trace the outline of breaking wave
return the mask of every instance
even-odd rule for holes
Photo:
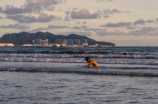
[[[0,54],[0,61],[13,62],[50,62],[67,63],[81,63],[85,62],[84,58],[88,56],[94,59],[99,63],[104,64],[128,64],[145,65],[158,65],[158,61],[157,56],[152,56],[154,59],[151,58],[151,55],[149,59],[149,56],[132,56],[128,57],[120,55],[121,56],[115,55],[104,55],[88,54],[78,54],[80,55],[72,54],[74,55],[68,54]]]
[[[63,73],[71,73],[94,75],[110,75],[131,76],[135,76],[154,77],[158,77],[157,69],[158,61],[158,47],[137,47],[115,48],[79,48],[57,49],[57,50],[41,47],[43,48],[33,47],[21,47],[23,48],[22,52],[19,47],[15,48],[17,47],[11,48],[6,47],[4,48],[0,48],[0,71],[14,71],[16,72],[20,71],[25,72],[42,72]],[[88,64],[84,61],[85,57],[90,57],[91,59],[96,61],[99,65],[99,67],[95,68],[96,69],[92,68],[88,69],[84,66]],[[123,53],[127,53],[131,55],[129,56],[124,56]],[[76,67],[75,65],[80,65]]]
[[[57,73],[67,73],[80,74],[95,75],[108,75],[123,76],[131,76],[135,77],[133,76],[149,77],[158,77],[158,73],[143,73],[131,72],[127,72],[111,71],[104,71],[88,70],[69,70],[53,69],[39,69],[25,68],[27,69],[21,68],[0,68],[0,71],[4,71],[17,72],[42,72]]]

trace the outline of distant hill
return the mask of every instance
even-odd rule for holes
[[[11,43],[20,45],[25,44],[32,44],[32,40],[39,39],[48,39],[49,41],[49,43],[55,43],[55,40],[58,39],[87,39],[88,44],[91,45],[97,44],[106,45],[115,45],[114,43],[106,42],[100,42],[89,38],[85,36],[75,35],[77,34],[71,34],[67,36],[59,35],[55,35],[51,33],[47,32],[42,32],[32,33],[23,32],[19,33],[15,33],[3,35],[0,39],[0,43]]]

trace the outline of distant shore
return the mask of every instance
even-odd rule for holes
[[[104,47],[129,47],[131,46],[123,45],[115,45],[117,46],[105,45],[97,46],[93,45],[90,45],[86,46],[64,46],[65,47],[99,47],[97,48],[101,47],[99,48]],[[8,45],[0,45],[0,47],[52,47],[52,45],[42,46],[38,45],[40,46],[27,45],[23,46],[24,45],[14,45],[8,46],[10,45],[6,46]],[[58,47],[62,47],[62,46],[58,46]]]

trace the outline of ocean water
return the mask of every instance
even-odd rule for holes
[[[57,48],[55,49],[51,47],[0,47],[0,104],[158,104],[158,47],[102,47],[98,48],[90,47],[79,47],[77,48],[73,47]],[[85,67],[87,64],[85,60],[84,60],[87,56],[96,61],[99,65],[99,67],[95,67],[89,68]],[[131,56],[124,56],[123,53],[127,53]]]

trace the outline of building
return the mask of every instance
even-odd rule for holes
[[[48,39],[45,39],[44,41],[44,45],[48,45],[49,43]]]
[[[35,45],[35,40],[32,40],[32,45]]]
[[[81,39],[80,42],[81,44],[79,45],[83,45],[88,44],[87,41],[87,39]]]
[[[47,46],[49,43],[48,39],[43,40],[41,39],[35,39],[37,40],[32,40],[32,45]]]
[[[80,39],[75,39],[73,40],[74,44],[72,45],[80,45]]]
[[[39,45],[39,40],[37,38],[35,41],[36,42],[34,43]]]
[[[67,39],[67,45],[73,45],[73,39]]]
[[[57,39],[56,38],[55,43],[62,44],[63,40],[64,39]]]
[[[63,44],[67,45],[67,39],[63,39],[62,45]]]
[[[86,45],[84,44],[88,45],[87,40],[88,39],[57,39],[56,38],[55,43],[69,45],[78,45],[76,46],[82,45]]]

